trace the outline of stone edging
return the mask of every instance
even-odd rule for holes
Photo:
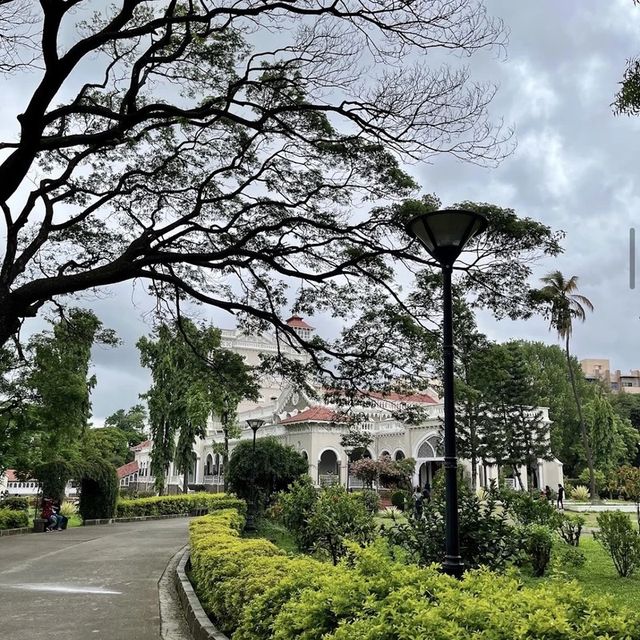
[[[33,532],[31,527],[22,527],[20,528],[16,528],[0,530],[0,537],[24,534]]]
[[[187,513],[180,513],[178,514],[173,514],[153,515],[147,516],[127,517],[103,519],[92,519],[83,521],[83,526],[93,526],[107,524],[129,523],[134,522],[139,522],[151,520],[161,520],[188,517],[194,517]]]
[[[184,552],[177,566],[175,574],[175,585],[183,610],[186,619],[194,639],[195,640],[229,640],[226,636],[215,627],[209,619],[201,605],[186,574],[187,565],[190,560],[188,547]]]

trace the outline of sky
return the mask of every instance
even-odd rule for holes
[[[467,61],[476,80],[495,82],[499,88],[490,110],[493,117],[515,129],[516,150],[495,169],[482,168],[445,157],[434,158],[431,164],[415,165],[408,168],[426,193],[437,193],[445,206],[464,200],[491,202],[565,231],[564,255],[541,262],[536,268],[536,277],[557,269],[568,275],[578,275],[581,292],[592,300],[595,310],[583,325],[574,327],[573,348],[578,358],[609,357],[613,369],[640,368],[638,333],[640,326],[640,286],[632,291],[629,286],[629,228],[637,226],[640,245],[640,183],[637,179],[640,118],[614,117],[611,106],[627,59],[640,53],[640,9],[630,0],[583,0],[520,2],[509,0],[485,0],[488,12],[503,19],[510,32],[507,48],[502,54],[483,53]],[[114,286],[98,300],[82,302],[94,309],[105,325],[118,331],[123,344],[116,349],[96,348],[92,357],[98,382],[92,396],[94,424],[100,425],[114,411],[134,405],[150,383],[148,372],[140,366],[135,340],[150,331],[153,302],[145,296],[142,284]],[[542,319],[497,322],[484,313],[479,316],[480,328],[494,340],[521,338],[555,343],[555,338]],[[231,320],[203,309],[202,316],[225,328],[232,328]],[[4,105],[15,114],[22,97],[14,94]],[[41,318],[28,326],[30,331],[44,327]]]

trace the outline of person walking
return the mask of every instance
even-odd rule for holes
[[[564,510],[563,500],[565,494],[565,490],[562,484],[558,484],[557,506],[558,509]]]
[[[545,487],[544,493],[547,500],[547,501],[551,502],[552,500],[552,492],[551,488],[547,485]]]
[[[412,496],[413,500],[414,511],[414,515],[416,519],[420,518],[422,516],[423,504],[423,497],[419,487],[417,485]]]

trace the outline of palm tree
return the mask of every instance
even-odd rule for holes
[[[560,339],[565,341],[565,349],[570,379],[578,413],[582,441],[589,471],[591,500],[594,500],[596,495],[593,453],[589,440],[587,431],[578,394],[574,371],[571,361],[570,348],[570,340],[574,319],[584,322],[586,318],[586,310],[593,311],[594,307],[589,299],[577,293],[578,287],[578,276],[572,276],[567,280],[560,271],[555,271],[540,279],[545,286],[539,291],[543,300],[550,304],[550,328],[556,330]]]

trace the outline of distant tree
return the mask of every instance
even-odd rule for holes
[[[126,410],[120,409],[106,418],[105,423],[105,427],[114,427],[126,434],[128,443],[130,447],[137,445],[146,439],[146,429],[147,411],[143,404],[137,404]]]
[[[632,500],[636,505],[636,511],[638,527],[640,528],[640,468],[629,466],[622,466],[617,470],[616,475],[618,485],[623,492],[627,499]]]
[[[373,443],[373,437],[365,431],[364,431],[353,426],[350,426],[347,432],[342,435],[340,441],[341,447],[351,449],[349,456],[350,462],[356,462],[364,458],[368,455],[368,447]]]
[[[534,294],[534,298],[545,305],[550,321],[550,327],[556,331],[560,339],[564,340],[567,366],[578,414],[583,446],[590,475],[590,489],[592,500],[595,500],[596,492],[594,457],[589,441],[587,428],[584,418],[574,371],[571,363],[570,342],[574,319],[584,322],[587,311],[593,311],[593,305],[589,299],[577,293],[578,287],[578,279],[576,275],[567,279],[560,271],[555,271],[542,278],[543,287]]]
[[[114,427],[106,427],[97,429],[87,429],[81,439],[79,444],[81,459],[86,459],[97,458],[110,463],[116,468],[122,466],[128,461],[129,447],[126,434],[119,429]]]

